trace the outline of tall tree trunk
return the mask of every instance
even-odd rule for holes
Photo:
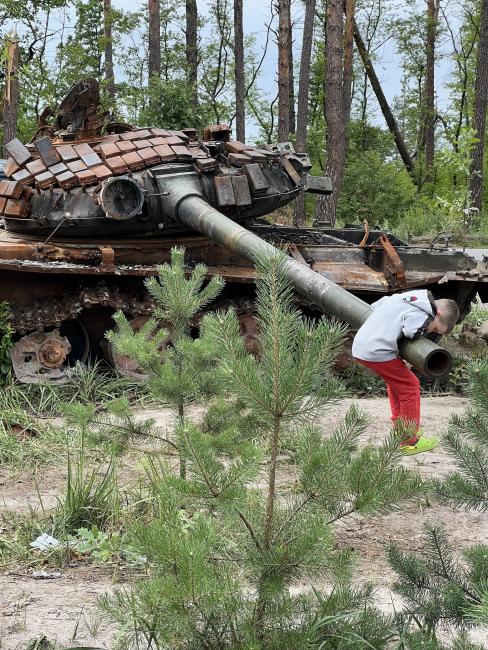
[[[161,73],[161,38],[160,34],[161,26],[160,3],[159,0],[148,0],[149,22],[149,46],[148,69],[149,78],[155,76],[159,78]]]
[[[289,140],[290,126],[290,71],[289,67],[290,61],[291,37],[290,10],[290,0],[278,0],[279,21],[278,36],[278,142],[284,142]]]
[[[438,0],[428,0],[427,28],[426,51],[425,103],[425,157],[426,179],[430,178],[430,174],[434,163],[434,142],[435,120],[435,89],[434,85],[435,65],[435,47],[437,27],[438,9]]]
[[[111,4],[111,0],[103,0],[103,15],[104,25],[103,23],[105,45],[104,49],[105,53],[105,59],[104,63],[105,69],[105,77],[107,92],[112,101],[112,105],[115,100],[115,87],[113,61],[112,25]]]
[[[343,99],[346,133],[347,137],[347,127],[349,119],[352,99],[353,56],[353,43],[355,0],[345,0],[345,15],[344,38],[344,60],[343,83]]]
[[[382,89],[381,85],[377,76],[356,22],[354,20],[354,39],[370,82],[379,104],[388,127],[394,138],[395,143],[400,156],[407,170],[415,181],[417,180],[414,173],[414,164],[406,145],[402,134]]]
[[[187,76],[189,85],[192,91],[192,97],[194,106],[198,105],[197,84],[198,60],[198,17],[197,0],[186,0],[186,50]]]
[[[316,0],[305,0],[305,11],[303,31],[303,38],[301,54],[297,108],[296,137],[296,150],[301,153],[305,151],[306,147],[309,106],[309,96],[310,74],[311,56],[313,40],[314,20]],[[298,226],[302,225],[306,220],[305,199],[304,191],[301,191],[295,202],[294,219],[294,224]]]
[[[294,67],[293,44],[293,31],[291,17],[291,1],[288,6],[289,13],[290,35],[289,60],[289,124],[290,134],[295,134],[296,128],[295,96],[294,89]]]
[[[236,138],[238,141],[245,142],[245,86],[244,63],[243,26],[243,0],[234,0],[234,30],[235,84],[236,114]]]
[[[483,195],[483,163],[486,117],[488,94],[488,0],[482,0],[479,33],[479,38],[476,69],[475,92],[475,100],[473,124],[478,140],[473,149],[471,159],[470,182],[471,205],[481,211]]]
[[[319,196],[316,206],[315,218],[317,223],[334,225],[338,198],[340,191],[346,156],[346,117],[344,109],[344,65],[345,54],[343,38],[343,16],[344,4],[342,0],[328,0],[327,5],[326,28],[326,52],[325,77],[326,89],[324,110],[325,114],[327,141],[327,153],[326,174],[331,177],[333,190],[332,194],[327,196]]]
[[[19,53],[18,38],[16,34],[11,34],[6,37],[6,59],[5,80],[3,110],[3,144],[4,156],[7,156],[5,145],[17,136],[17,120],[19,101],[19,82],[18,78],[19,64]]]

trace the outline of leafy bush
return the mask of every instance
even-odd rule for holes
[[[364,218],[368,220],[369,224],[385,228],[395,228],[398,224],[402,215],[410,206],[413,196],[413,185],[407,174],[396,161],[385,161],[383,157],[379,152],[372,150],[361,152],[356,152],[354,156],[350,156],[345,170],[343,182],[337,209],[337,217],[341,223],[360,223]]]

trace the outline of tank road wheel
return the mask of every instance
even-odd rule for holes
[[[112,342],[108,342],[106,348],[106,355],[109,362],[120,376],[130,378],[139,381],[143,381],[147,380],[148,376],[138,364],[137,361],[119,352],[115,347]],[[128,321],[134,332],[138,332],[142,329],[149,319],[149,316],[143,315]]]
[[[87,360],[89,352],[89,342],[87,333],[82,323],[77,320],[68,322],[49,332],[36,332],[23,336],[14,346],[11,353],[12,365],[17,380],[23,383],[51,383],[62,384],[67,382],[69,378],[69,367],[79,361],[83,362]]]
[[[14,345],[11,355],[14,372],[17,379],[23,383],[42,383],[49,382],[61,384],[67,380],[65,364],[71,349],[68,339],[60,335],[59,328],[49,332],[35,332],[23,337]]]

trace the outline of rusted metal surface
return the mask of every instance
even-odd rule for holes
[[[384,248],[386,255],[384,259],[384,266],[386,273],[389,273],[393,279],[393,285],[395,289],[401,289],[405,287],[406,282],[404,265],[399,256],[395,248],[392,244],[387,235],[382,235],[379,240],[382,247]]]
[[[389,286],[384,274],[373,270],[366,265],[354,264],[346,264],[339,262],[324,262],[322,261],[313,263],[311,268],[347,290],[386,293],[389,291]]]
[[[115,255],[113,247],[109,246],[101,246],[100,249],[102,257],[101,260],[101,266],[109,272],[113,272],[115,269]]]
[[[71,345],[66,337],[61,336],[59,330],[55,330],[49,333],[38,331],[23,337],[15,344],[11,352],[12,364],[16,378],[23,383],[43,383],[47,381],[55,383],[66,383],[67,376],[63,366],[71,349]]]
[[[369,236],[369,224],[367,219],[363,219],[364,232],[365,230],[364,235],[361,241],[358,245],[360,248],[364,247],[367,243]]]
[[[227,125],[214,125],[205,129],[203,141],[190,129],[179,131],[109,122],[109,117],[99,111],[97,82],[87,79],[75,85],[55,113],[46,111],[33,142],[25,146],[16,140],[9,148],[13,158],[7,163],[8,179],[0,181],[0,207],[6,230],[0,228],[0,300],[8,300],[12,310],[11,321],[18,339],[14,357],[18,375],[35,382],[41,377],[60,382],[67,377],[70,364],[87,356],[90,338],[101,348],[114,311],[121,309],[137,327],[145,322],[155,308],[144,286],[144,278],[157,275],[157,266],[170,260],[171,246],[185,246],[189,273],[195,263],[206,263],[209,276],[220,275],[227,281],[225,304],[235,306],[247,347],[255,353],[257,329],[252,299],[256,275],[252,261],[257,249],[282,250],[289,254],[288,268],[303,309],[319,310],[332,303],[331,311],[356,326],[369,308],[367,304],[378,297],[401,289],[423,286],[438,289],[436,295],[452,297],[465,307],[476,290],[488,283],[486,271],[477,269],[464,254],[413,249],[394,237],[372,229],[298,229],[257,222],[258,218],[288,204],[302,190],[330,194],[330,179],[309,177],[311,165],[308,155],[295,153],[290,143],[271,144],[262,150],[231,140]],[[109,349],[109,357],[122,374],[136,371]],[[343,288],[355,294],[348,298]]]
[[[288,251],[293,258],[299,262],[307,266],[309,265],[296,245],[297,244],[290,244],[287,248]]]

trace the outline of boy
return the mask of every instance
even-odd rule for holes
[[[420,381],[399,356],[398,341],[403,336],[412,340],[424,334],[433,332],[441,335],[451,331],[459,318],[459,311],[455,301],[447,299],[435,300],[428,290],[415,290],[382,298],[371,305],[373,312],[358,331],[353,341],[352,354],[356,361],[373,371],[385,381],[391,409],[393,425],[400,420],[413,427],[413,436],[401,443],[402,452],[408,456],[433,449],[437,446],[437,438],[429,439],[418,435],[420,423]]]

